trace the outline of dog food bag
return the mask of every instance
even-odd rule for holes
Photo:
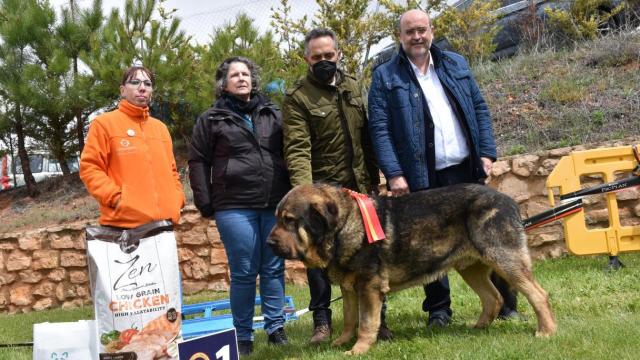
[[[181,293],[176,241],[170,221],[157,221],[132,229],[122,230],[109,227],[98,226],[86,228],[87,248],[91,286],[96,318],[96,326],[100,360],[138,360],[177,359],[177,343],[181,338]]]

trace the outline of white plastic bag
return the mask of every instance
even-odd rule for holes
[[[171,223],[167,221],[157,221],[133,229],[123,230],[100,226],[87,228],[87,251],[89,262],[90,277],[96,320],[98,346],[101,360],[124,359],[135,353],[137,360],[149,360],[169,358],[177,358],[176,344],[181,336],[181,302],[180,281],[176,242]]]
[[[46,322],[33,325],[33,338],[34,342],[33,355],[33,360],[77,360],[98,359],[97,350],[96,327],[95,320],[82,320],[75,322],[53,323]]]

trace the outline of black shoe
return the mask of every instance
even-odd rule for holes
[[[393,339],[393,334],[391,330],[385,325],[387,324],[381,324],[378,333],[377,339],[381,341],[388,341],[392,339]]]
[[[431,329],[436,328],[444,328],[448,326],[451,320],[450,317],[448,317],[444,315],[439,314],[435,314],[435,315],[430,316],[428,320],[427,328]]]
[[[238,351],[240,356],[246,356],[251,354],[253,350],[253,341],[249,340],[239,340],[238,343]]]
[[[498,319],[503,320],[518,319],[522,319],[522,317],[517,311],[512,309],[510,309],[503,311],[501,310],[498,316]]]
[[[281,327],[276,330],[268,336],[268,341],[270,344],[279,345],[286,345],[288,344],[288,340],[283,328]]]

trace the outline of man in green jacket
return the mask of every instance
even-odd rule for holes
[[[360,87],[355,78],[337,69],[337,64],[341,56],[334,33],[327,29],[315,29],[306,34],[304,58],[309,66],[309,71],[288,90],[284,101],[283,115],[284,151],[292,186],[317,182],[330,183],[363,193],[377,192],[379,173],[374,159],[367,124],[366,109]],[[331,339],[331,311],[330,307],[331,287],[326,272],[318,269],[308,269],[307,273],[311,296],[309,308],[313,312],[314,330],[310,342],[318,343]],[[383,339],[392,336],[385,325],[383,317],[379,338]]]

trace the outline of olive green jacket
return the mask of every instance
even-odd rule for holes
[[[319,83],[309,70],[306,76],[300,79],[288,90],[284,101],[283,114],[284,152],[292,186],[317,182],[332,183],[365,193],[377,188],[379,181],[379,175],[371,145],[367,122],[366,109],[361,91],[355,78],[338,71],[336,86]]]

